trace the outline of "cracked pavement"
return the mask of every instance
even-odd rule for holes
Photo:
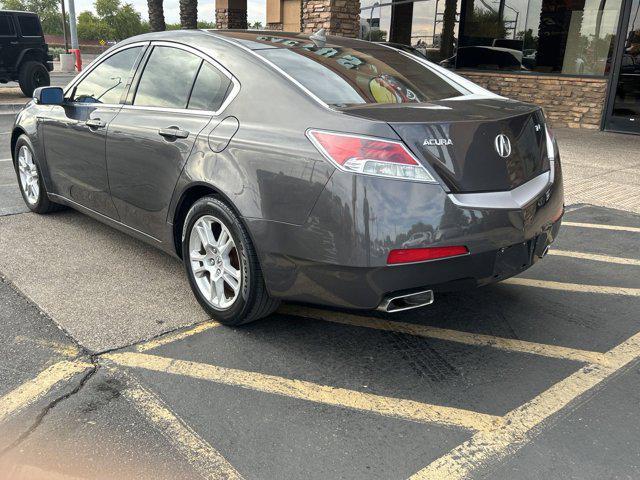
[[[0,438],[0,480],[75,479],[82,472],[82,478],[119,478],[160,479],[192,478],[197,476],[188,462],[170,446],[121,394],[127,380],[122,374],[114,373],[98,360],[98,354],[89,355],[87,351],[81,348],[45,314],[21,294],[4,278],[0,278],[0,339],[19,339],[0,342],[0,397],[33,378],[48,367],[64,360],[86,362],[89,368],[75,375],[62,385],[58,385],[37,401],[3,423]]]

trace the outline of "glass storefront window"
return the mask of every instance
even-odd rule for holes
[[[500,70],[513,70],[580,75],[605,75],[612,52],[622,0],[466,0],[464,7],[464,23],[456,63],[457,68]]]
[[[386,2],[382,2],[375,0],[363,0],[361,3],[360,30],[360,38],[371,41],[380,42],[389,41],[389,37],[391,16],[391,6]]]
[[[381,1],[363,0],[361,14],[361,39],[402,44],[412,47],[413,51],[448,68],[533,72],[575,75],[603,76],[608,74],[623,0],[415,0],[385,0]]]
[[[385,0],[381,1],[373,0],[363,0],[361,4],[360,21],[360,39],[382,42],[389,42],[398,46],[406,45],[412,47],[411,51],[427,58],[435,63],[454,56],[457,43],[461,0]]]
[[[411,27],[411,34],[412,46],[422,52],[430,61],[440,62],[454,55],[458,33],[458,22],[460,6],[460,0],[428,0],[415,2],[413,6],[413,21]]]

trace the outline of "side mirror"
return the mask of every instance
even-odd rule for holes
[[[62,88],[58,87],[47,86],[45,87],[40,87],[35,89],[33,94],[33,98],[35,103],[43,105],[62,105],[64,102],[64,92]]]

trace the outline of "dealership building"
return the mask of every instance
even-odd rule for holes
[[[411,46],[413,52],[449,68],[498,94],[543,106],[550,121],[554,126],[608,130],[640,134],[640,0],[360,0],[266,0],[267,29],[288,32],[314,32],[323,27],[330,34],[361,38],[366,40],[391,42],[400,46]],[[247,9],[246,0],[216,0],[216,21],[218,28],[246,28]]]

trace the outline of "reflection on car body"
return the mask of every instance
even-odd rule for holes
[[[419,232],[412,234],[410,238],[406,241],[402,243],[402,248],[410,248],[414,247],[425,246],[431,243],[433,236],[431,232]]]

